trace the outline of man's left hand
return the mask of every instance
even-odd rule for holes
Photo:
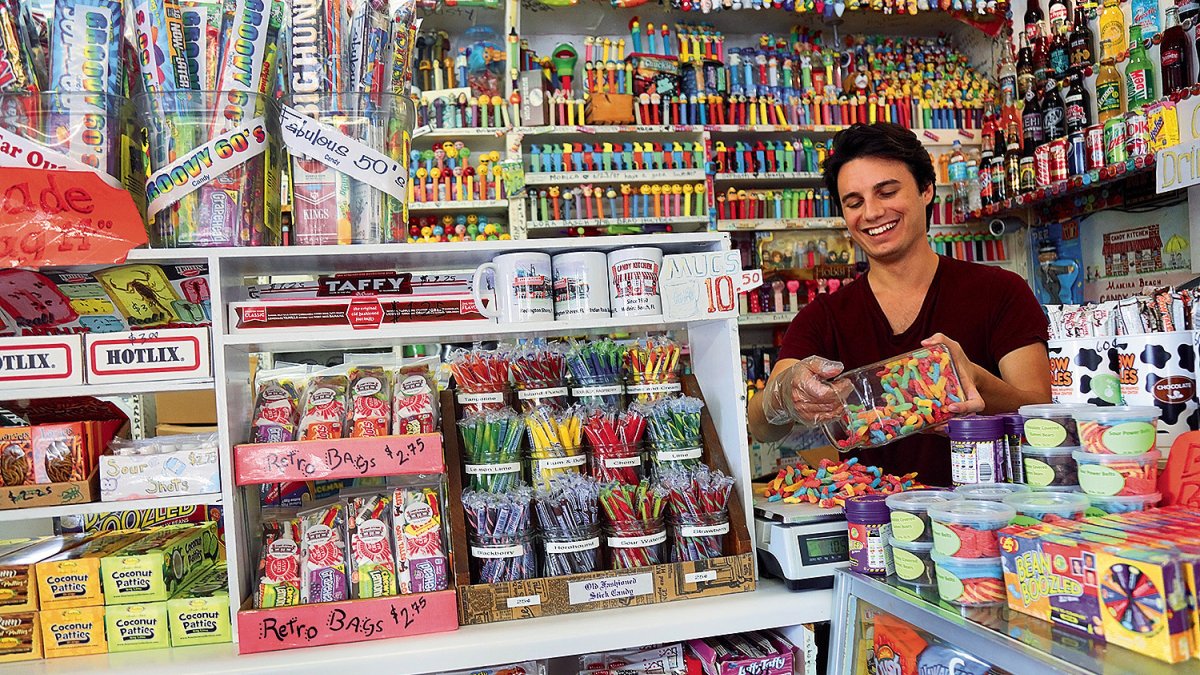
[[[965,396],[962,402],[948,404],[946,409],[955,414],[983,413],[986,404],[978,391],[976,383],[976,367],[967,357],[960,344],[940,332],[921,342],[927,348],[939,343],[944,345],[948,348]]]

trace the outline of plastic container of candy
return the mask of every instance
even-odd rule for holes
[[[890,511],[891,537],[903,542],[911,542],[932,543],[933,539],[931,523],[927,512],[931,506],[948,502],[964,500],[962,495],[943,489],[925,489],[906,491],[888,496],[885,502]]]
[[[1075,420],[1075,414],[1095,409],[1096,406],[1081,404],[1041,404],[1022,406],[1018,411],[1023,420],[1023,439],[1025,447],[1040,448],[1075,447],[1080,446],[1078,430]]]
[[[980,606],[1006,603],[1007,599],[1003,578],[1002,562],[1000,557],[971,559],[941,555],[935,551],[932,556],[936,569],[935,573],[939,595],[942,601],[959,606]]]
[[[1161,494],[1157,492],[1141,495],[1119,496],[1086,495],[1090,501],[1090,507],[1087,512],[1087,516],[1109,515],[1142,511],[1157,505],[1161,499]]]
[[[1022,454],[1026,483],[1036,490],[1047,487],[1066,487],[1078,485],[1077,467],[1073,454],[1078,448],[1069,447],[1036,448],[1022,445]]]
[[[1015,522],[1022,523],[1021,518],[1025,517],[1035,521],[1052,522],[1057,519],[1077,520],[1083,517],[1090,504],[1088,497],[1082,493],[1060,492],[1031,492],[1022,494],[1014,494],[1004,499],[1003,503],[1013,507],[1018,514]]]
[[[1159,453],[1156,449],[1137,455],[1094,454],[1078,450],[1072,454],[1078,465],[1079,484],[1084,493],[1105,496],[1126,496],[1152,494],[1157,488]]]
[[[833,381],[832,385],[845,406],[846,412],[842,418],[826,423],[823,428],[830,441],[842,451],[863,447],[877,447],[945,423],[953,416],[946,408],[950,403],[963,401],[964,395],[948,348],[939,344],[917,350],[844,373]]]
[[[935,583],[935,572],[931,556],[933,544],[924,542],[907,542],[898,540],[893,537],[890,541],[896,578],[909,584],[930,585]]]
[[[1139,455],[1155,448],[1158,419],[1161,415],[1161,410],[1154,406],[1117,406],[1113,407],[1100,407],[1077,411],[1075,417],[1080,444],[1087,452],[1099,454],[1130,455]]]
[[[1000,483],[996,484],[980,484],[960,486],[953,491],[957,494],[963,495],[963,499],[1002,502],[1007,496],[1020,493],[1027,493],[1031,490],[1028,485],[1007,483]]]
[[[1000,551],[996,531],[1009,525],[1017,511],[1011,506],[998,502],[971,500],[964,500],[932,506],[929,510],[929,517],[932,523],[934,550],[939,554],[961,558],[987,558],[1000,556]]]

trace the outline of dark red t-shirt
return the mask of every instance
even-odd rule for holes
[[[848,371],[919,348],[922,340],[940,332],[960,343],[969,360],[999,377],[999,361],[1011,351],[1048,339],[1047,322],[1041,308],[1027,283],[1017,274],[999,268],[940,257],[938,268],[917,318],[907,330],[898,335],[894,334],[870,287],[865,276],[801,309],[788,328],[778,357],[799,359],[815,355],[842,362]],[[920,434],[879,448],[858,451],[860,461],[883,468],[887,473],[902,474],[918,470],[920,480],[929,485],[950,485],[951,477],[948,438],[932,434]]]

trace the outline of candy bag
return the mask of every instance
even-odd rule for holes
[[[259,370],[255,378],[255,400],[251,431],[251,442],[256,443],[295,441],[298,437],[299,404],[311,369],[307,365],[287,364],[271,369]]]
[[[348,596],[347,580],[346,531],[346,508],[343,502],[333,502],[297,513],[300,527],[301,602],[305,604],[346,600]]]
[[[305,391],[304,401],[299,426],[300,440],[325,440],[342,438],[345,434],[349,387],[349,381],[346,368],[342,367],[327,368],[314,374]]]
[[[351,598],[376,598],[396,595],[397,590],[395,557],[392,543],[391,510],[391,496],[387,494],[365,493],[347,496],[349,547],[350,562],[349,566]]]
[[[258,584],[254,598],[254,607],[259,608],[270,608],[297,605],[301,602],[299,527],[296,518],[280,517],[267,519],[263,521],[262,544],[258,567]]]
[[[393,434],[404,434],[436,433],[439,421],[437,388],[432,372],[427,364],[405,365],[393,377]]]
[[[389,399],[392,389],[391,373],[382,366],[356,365],[349,369],[350,416],[349,423],[351,437],[374,437],[388,435],[391,425],[391,403]]]
[[[440,494],[436,484],[414,484],[395,488],[392,500],[392,515],[399,591],[403,594],[441,590],[448,586],[448,568]]]

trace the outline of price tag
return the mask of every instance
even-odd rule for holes
[[[759,287],[762,283],[761,270],[742,270],[739,251],[718,251],[703,253],[668,255],[664,257],[660,282],[665,319],[679,321],[736,317],[739,294]]]

